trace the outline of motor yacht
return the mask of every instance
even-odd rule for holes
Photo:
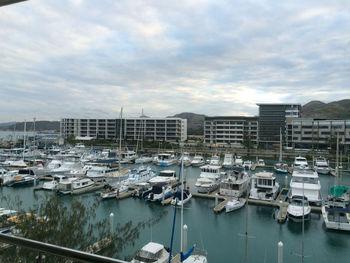
[[[192,160],[190,158],[189,153],[185,152],[184,152],[182,157],[182,161],[183,161],[185,167],[191,166]]]
[[[301,222],[304,218],[304,220],[308,220],[310,219],[311,209],[307,197],[303,196],[298,196],[294,195],[296,196],[292,196],[290,203],[288,206],[287,211],[287,215],[288,219],[293,221],[296,222]]]
[[[243,195],[243,193],[247,191],[249,183],[250,178],[246,171],[245,171],[243,167],[235,167],[227,172],[228,176],[228,177],[222,180],[220,184],[220,195],[236,197],[239,197]]]
[[[235,165],[241,165],[242,167],[243,163],[243,160],[241,156],[237,155],[235,158],[235,162],[234,160]]]
[[[146,200],[155,202],[156,201],[160,202],[170,197],[175,194],[175,190],[173,189],[171,185],[168,184],[163,182],[164,183],[160,183],[153,185],[151,191],[143,198],[146,199]]]
[[[201,166],[205,164],[205,161],[202,155],[195,155],[191,163],[192,166]]]
[[[233,164],[233,155],[228,153],[224,155],[223,166],[225,168],[230,168]]]
[[[174,170],[161,170],[158,175],[154,177],[149,180],[149,183],[153,185],[159,183],[163,183],[172,184],[178,181],[178,179]]]
[[[327,161],[324,157],[317,157],[314,161],[314,165],[313,167],[315,171],[319,174],[328,174],[330,173],[330,169],[329,165]]]
[[[185,189],[182,194],[180,188],[175,194],[171,202],[172,205],[182,206],[180,205],[187,203],[192,198],[192,194],[188,191],[190,190]],[[182,199],[182,195],[183,195],[183,201]]]
[[[294,169],[292,174],[292,178],[290,182],[290,192],[289,197],[296,196],[305,196],[310,203],[317,205],[321,205],[322,201],[321,194],[321,186],[317,172],[310,169]]]
[[[170,166],[176,164],[178,160],[176,158],[174,154],[175,153],[170,152],[168,153],[159,153],[157,156],[157,158],[155,164],[159,166]]]
[[[249,160],[247,160],[243,162],[243,166],[246,170],[250,170],[252,168],[253,164],[253,162]]]
[[[220,183],[221,172],[220,171],[220,166],[205,165],[201,167],[200,166],[201,170],[200,176],[197,180],[195,184],[196,188],[199,193],[209,193],[215,190],[219,187]]]
[[[144,263],[148,262],[157,263],[167,263],[169,259],[169,253],[165,248],[164,246],[158,243],[153,242],[149,242],[149,243],[142,247],[140,251],[139,251],[134,259],[132,259],[130,263]]]
[[[246,203],[246,199],[239,199],[241,200],[234,198],[232,199],[226,203],[225,208],[226,213],[237,210],[243,207]]]
[[[298,156],[297,158],[296,156],[293,164],[293,169],[296,168],[304,169],[308,169],[309,167],[308,163],[306,158],[301,156]]]
[[[279,185],[277,181],[276,183],[276,178],[271,172],[267,172],[263,171],[264,172],[259,172],[254,174],[251,178],[251,185],[250,196],[248,196],[252,199],[256,199],[260,200],[271,201],[275,199],[277,195],[279,190]]]

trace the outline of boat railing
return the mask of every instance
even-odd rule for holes
[[[0,233],[0,242],[2,242],[11,245],[19,246],[33,250],[38,252],[38,258],[36,262],[45,262],[43,255],[48,254],[56,256],[61,258],[68,259],[80,262],[92,263],[96,262],[105,263],[128,263],[125,261],[121,260],[103,256],[82,251],[59,246],[38,241],[16,236],[5,234]]]

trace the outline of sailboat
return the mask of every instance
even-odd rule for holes
[[[288,172],[288,165],[282,161],[282,138],[281,127],[280,130],[280,151],[279,162],[274,165],[274,168],[275,172],[285,174],[289,173]]]
[[[348,187],[339,184],[339,162],[338,158],[339,152],[339,133],[337,136],[336,168],[336,181],[337,179],[336,185],[331,188],[327,200],[322,207],[322,215],[327,229],[341,230],[346,231],[350,231],[350,214],[349,201],[350,197],[349,196]]]
[[[184,237],[184,228],[187,229],[187,226],[183,224],[183,208],[184,202],[181,202],[181,227],[180,248],[180,262],[191,263],[207,263],[207,261],[206,254],[200,251],[195,250],[195,245],[184,254],[185,253],[182,252],[186,250],[187,238],[187,234],[185,239]],[[178,198],[175,198],[175,206],[174,219],[173,223],[171,240],[169,254],[169,263],[171,262],[172,247],[174,232],[175,225],[176,211],[176,207],[178,203]],[[184,164],[183,160],[183,156],[182,155],[181,162],[181,200],[184,200],[184,191],[183,170]]]

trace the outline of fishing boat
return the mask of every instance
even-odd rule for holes
[[[175,190],[169,185],[168,184],[163,182],[164,183],[160,183],[153,185],[151,190],[144,198],[149,201],[157,201],[161,202],[162,200],[166,199],[175,194]]]
[[[145,263],[149,262],[156,263],[168,263],[169,253],[162,244],[157,243],[153,242],[149,242],[149,243],[142,247],[138,252],[134,259],[131,260],[131,263]]]
[[[205,164],[205,161],[202,155],[195,155],[191,163],[191,165],[195,167],[197,166],[201,166]]]
[[[316,157],[314,161],[314,165],[313,167],[315,171],[319,174],[329,174],[330,172],[330,168],[327,161],[324,157]]]
[[[263,171],[264,172],[259,172],[254,174],[251,178],[251,185],[250,196],[248,196],[252,199],[256,199],[260,200],[271,201],[275,199],[277,195],[279,190],[279,185],[277,181],[276,183],[276,178],[271,172],[267,172]]]
[[[196,188],[199,193],[209,193],[215,190],[219,187],[220,183],[220,176],[221,178],[220,167],[222,166],[205,165],[201,167],[200,166],[201,171],[200,176],[197,180],[195,184]]]
[[[234,160],[233,162],[233,155],[228,153],[227,152],[224,156],[223,165],[224,168],[230,168],[233,164]]]
[[[249,183],[250,178],[246,171],[245,171],[243,167],[234,167],[233,169],[228,171],[228,177],[222,180],[220,184],[220,195],[236,197],[239,197],[243,195],[243,193],[247,191]]]
[[[239,209],[243,207],[246,203],[246,199],[239,199],[241,200],[237,199],[234,198],[232,199],[226,203],[225,208],[226,213],[234,211]]]
[[[288,219],[293,221],[296,222],[300,222],[303,220],[309,220],[310,218],[311,212],[311,208],[308,201],[307,197],[303,196],[299,196],[295,195],[296,196],[292,196],[290,203],[288,206],[287,211],[287,215]]]

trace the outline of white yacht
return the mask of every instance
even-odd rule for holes
[[[192,194],[187,189],[182,192],[184,193],[181,193],[181,190],[179,190],[175,193],[174,197],[171,202],[172,205],[182,206],[184,204],[188,202],[192,198]],[[182,201],[182,197],[183,195],[183,199]]]
[[[108,178],[113,179],[119,179],[120,181],[124,180],[128,178],[130,174],[130,170],[126,169],[120,169],[117,167],[115,167],[107,165],[101,165],[93,164],[85,167],[86,171],[86,177],[89,178],[96,180],[100,180]]]
[[[250,170],[252,168],[253,164],[253,162],[249,160],[247,160],[243,162],[243,166],[246,170]]]
[[[317,157],[314,161],[314,165],[313,167],[315,171],[319,174],[328,174],[330,173],[330,169],[327,160],[323,157]]]
[[[158,243],[152,242],[150,242],[143,247],[142,247],[140,251],[138,252],[136,256],[130,263],[144,263],[148,262],[157,263],[167,263],[169,259],[169,255],[168,251],[164,248],[164,246]]]
[[[72,190],[72,182],[73,182],[79,178],[76,177],[71,177],[64,179],[60,181],[57,187],[57,190],[59,194],[70,194]]]
[[[237,155],[235,158],[235,162],[234,160],[235,164],[236,165],[243,165],[243,160],[241,156]]]
[[[287,218],[295,222],[300,222],[304,219],[305,220],[310,220],[311,208],[307,199],[305,196],[292,196],[290,204],[288,205],[287,212]]]
[[[195,186],[196,186],[199,193],[209,193],[215,190],[219,187],[220,183],[220,177],[221,175],[220,170],[220,166],[205,165],[201,167],[200,166],[201,170],[200,176],[197,180]]]
[[[60,182],[64,179],[66,179],[66,176],[62,175],[56,175],[54,176],[52,181],[45,182],[42,186],[42,189],[45,190],[56,190],[59,184],[59,182]]]
[[[148,155],[144,154],[146,155],[141,155],[140,157],[135,160],[136,165],[137,164],[142,163],[148,163],[153,161],[153,157],[150,155]]]
[[[185,167],[191,166],[192,160],[190,158],[189,153],[185,152],[184,152],[182,156],[182,159]]]
[[[228,177],[222,180],[220,184],[220,195],[236,197],[239,197],[243,195],[243,193],[247,191],[249,183],[250,178],[248,174],[245,171],[243,167],[236,167],[229,171],[228,172]]]
[[[120,162],[123,163],[134,163],[137,158],[136,152],[134,151],[129,150],[125,151],[122,151],[121,154],[121,158]]]
[[[264,159],[258,159],[257,164],[256,162],[256,167],[265,167],[265,164]]]
[[[298,156],[297,158],[296,156],[293,164],[293,169],[296,168],[304,169],[308,169],[309,167],[307,160],[305,157]]]
[[[115,198],[119,196],[121,194],[126,193],[129,189],[127,185],[122,184],[118,184],[108,189],[106,189],[102,192],[100,194],[101,198],[104,199]]]
[[[169,152],[165,153],[159,153],[157,156],[156,162],[155,164],[159,166],[170,166],[176,164],[178,160],[176,158],[174,154],[175,153]]]
[[[251,183],[250,198],[253,199],[271,201],[275,199],[277,195],[279,190],[279,185],[277,181],[276,183],[276,178],[271,172],[267,172],[263,171],[264,172],[259,172],[254,174],[251,178]]]
[[[172,187],[172,186],[166,183],[160,183],[153,185],[151,191],[143,198],[149,201],[155,202],[156,201],[160,202],[170,197],[175,194],[175,190]]]
[[[92,180],[88,178],[80,178],[74,181],[73,180],[71,188],[72,187],[71,193],[74,193],[82,189],[92,188],[95,184],[96,183]]]
[[[317,205],[320,205],[322,201],[321,194],[321,186],[317,172],[310,169],[294,169],[292,174],[292,178],[290,182],[290,197],[295,196],[303,196],[307,197],[308,201]]]
[[[155,177],[156,173],[156,171],[152,170],[150,166],[144,167],[146,166],[141,166],[132,170],[129,176],[124,182],[124,184],[129,185],[133,185],[141,183],[147,182],[154,177]]]
[[[225,206],[225,209],[226,213],[237,210],[241,208],[245,205],[246,201],[246,199],[240,199],[240,200],[233,198],[233,199],[227,202]]]
[[[201,166],[205,164],[205,161],[202,155],[195,155],[191,163],[192,166]]]
[[[209,165],[216,166],[220,166],[221,169],[220,157],[216,154],[214,154],[211,158],[209,162]]]
[[[158,175],[154,177],[149,180],[149,183],[153,185],[159,183],[165,183],[170,184],[174,183],[179,180],[178,179],[174,170],[161,170]]]
[[[233,164],[233,155],[228,153],[224,155],[223,166],[224,167],[226,168],[230,168]]]
[[[77,170],[82,168],[82,165],[78,162],[68,161],[64,161],[62,165],[57,168],[52,169],[51,172],[53,175],[58,174],[68,174],[73,170]]]

